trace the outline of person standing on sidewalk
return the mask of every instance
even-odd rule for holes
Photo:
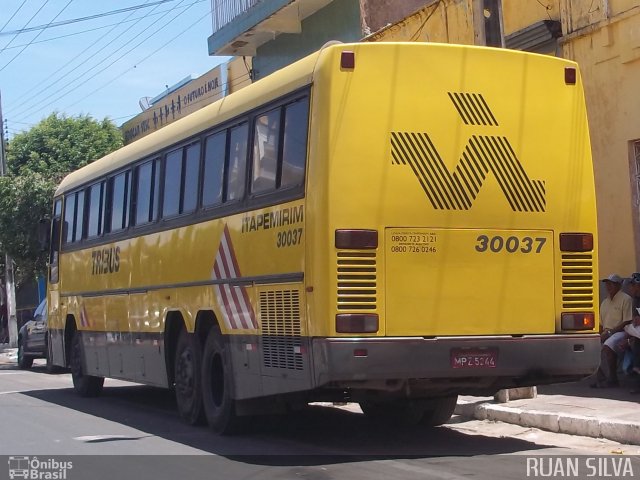
[[[624,352],[628,346],[627,335],[624,331],[624,326],[632,321],[634,315],[632,309],[634,303],[632,298],[622,290],[623,279],[618,274],[612,274],[603,281],[608,295],[602,303],[600,309],[600,319],[601,339],[603,343],[601,351],[601,362],[596,374],[596,382],[590,386],[596,388],[619,387],[617,372],[618,354]]]

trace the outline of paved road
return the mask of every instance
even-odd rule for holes
[[[555,434],[498,423],[470,421],[455,417],[449,425],[435,429],[382,427],[370,424],[357,410],[318,406],[289,416],[255,422],[249,432],[241,436],[218,437],[207,430],[183,425],[177,415],[172,395],[166,391],[108,379],[103,395],[95,399],[81,399],[73,393],[69,374],[47,375],[42,366],[22,372],[9,365],[0,365],[0,455],[37,455],[41,459],[71,454],[76,465],[66,478],[72,480],[84,478],[225,479],[275,479],[288,478],[301,480],[364,479],[507,479],[527,477],[527,456],[546,455],[573,455],[640,454],[640,448],[620,445],[609,441]],[[640,461],[633,459],[634,475],[640,475]],[[0,462],[0,480],[9,476]],[[74,455],[97,455],[93,457],[78,457]],[[132,455],[155,455],[151,457],[136,457]]]

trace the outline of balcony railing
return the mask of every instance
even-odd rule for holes
[[[223,27],[228,24],[236,18],[264,0],[211,0],[212,8],[212,21],[213,35]]]

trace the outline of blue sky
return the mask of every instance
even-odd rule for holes
[[[88,114],[97,119],[108,117],[119,125],[141,111],[138,102],[143,97],[154,97],[188,75],[199,76],[229,58],[208,56],[207,37],[211,35],[211,0],[112,0],[99,2],[94,0],[0,0],[0,88],[3,116],[7,123],[9,138],[19,132],[29,128],[54,111],[72,116]],[[84,17],[103,14],[122,9],[130,10],[94,19],[69,22]],[[48,28],[16,33],[16,31],[49,25]],[[145,8],[133,9],[142,4]]]

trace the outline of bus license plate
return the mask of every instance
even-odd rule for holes
[[[451,368],[496,368],[497,364],[498,350],[496,349],[468,350],[470,349],[451,349]]]

